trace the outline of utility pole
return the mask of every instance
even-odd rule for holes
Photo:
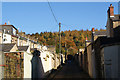
[[[59,23],[59,49],[60,61],[60,66],[61,64],[61,23]]]
[[[65,63],[67,59],[67,52],[66,41],[65,43]]]

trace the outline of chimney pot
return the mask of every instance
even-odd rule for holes
[[[92,32],[94,32],[94,28],[92,28]]]
[[[7,24],[5,21],[5,26]]]
[[[112,6],[112,4],[109,5]]]
[[[86,36],[86,42],[88,40]]]

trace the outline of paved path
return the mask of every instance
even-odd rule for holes
[[[54,77],[54,79],[61,78],[89,78],[88,74],[86,73],[81,69],[80,70],[80,66],[79,68],[75,62],[69,62],[65,64],[61,70],[59,70],[59,73],[58,71]]]

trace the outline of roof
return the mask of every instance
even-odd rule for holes
[[[27,40],[27,38],[20,36],[20,39],[23,40]]]
[[[54,48],[56,47],[52,45],[48,45],[46,47],[50,48]]]
[[[27,50],[29,46],[17,46],[19,51],[27,51]]]
[[[48,48],[48,51],[55,52],[55,47],[56,46],[50,45],[45,46]]]
[[[37,48],[30,48],[31,51],[37,50]]]
[[[118,26],[117,27],[113,29],[114,33],[114,37],[120,37],[120,25]]]
[[[12,25],[8,25],[2,24],[4,25],[0,25],[1,26],[11,26],[16,30],[18,29],[16,28]]]
[[[2,47],[2,51],[6,52],[10,52],[10,50],[14,47],[15,43],[12,43],[8,44],[0,44],[0,47]]]
[[[116,14],[118,15],[113,15],[115,16],[110,18],[114,21],[120,21],[120,14]]]
[[[95,31],[94,35],[99,35],[97,36],[101,35],[105,35],[106,37],[107,32],[105,31]]]
[[[104,46],[110,45],[119,44],[120,42],[120,37],[112,37],[114,38],[110,37],[109,38],[107,37],[101,37],[97,38],[97,40],[95,42],[96,46],[97,44],[96,43],[97,41],[101,43],[99,44],[103,47]]]

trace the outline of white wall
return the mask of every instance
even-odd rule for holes
[[[7,34],[3,34],[3,43],[11,43],[11,35]],[[5,38],[5,42],[4,40]]]
[[[31,75],[32,71],[32,63],[31,65],[32,54],[27,54],[29,53],[24,52],[24,78],[31,78],[32,76],[31,77],[32,73]]]
[[[2,42],[2,33],[0,31],[0,45]]]
[[[52,59],[51,61],[52,57],[50,56],[50,52],[49,51],[46,51],[42,52],[40,56],[41,58],[42,64],[44,69],[44,73],[48,72],[48,71],[52,70]],[[45,56],[48,55],[49,55],[49,58]],[[43,59],[46,58],[47,58],[47,60]]]
[[[104,47],[104,61],[105,65],[104,63],[105,73],[105,77],[108,78],[118,78],[118,73],[119,67],[118,69],[118,64],[120,64],[118,61],[118,56],[119,58],[118,54],[120,53],[119,47],[120,49],[120,45],[112,45],[114,46],[110,46]]]

